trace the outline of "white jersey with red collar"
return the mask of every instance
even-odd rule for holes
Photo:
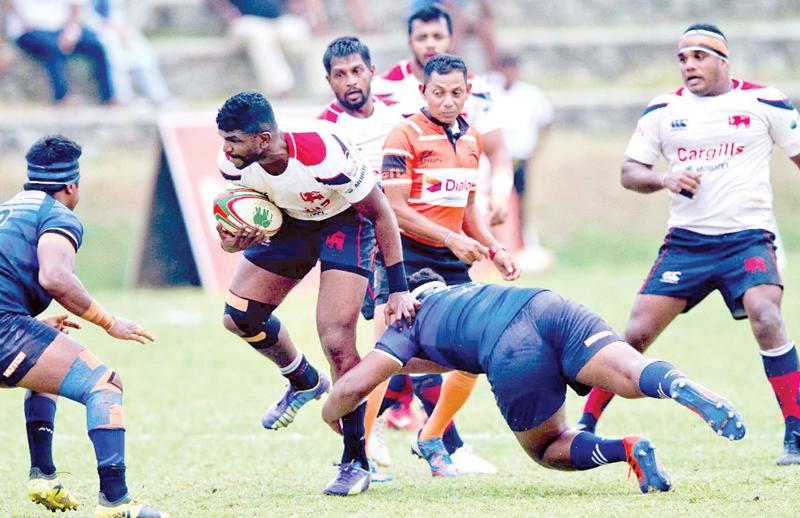
[[[701,183],[693,199],[670,192],[671,201],[669,227],[678,227],[704,234],[712,235],[757,228],[775,231],[772,209],[772,195],[769,164],[773,145],[778,145],[790,157],[800,154],[800,118],[797,111],[779,90],[733,79],[733,90],[721,95],[700,97],[683,88],[674,93],[655,98],[644,112],[625,152],[626,156],[641,163],[653,165],[661,154],[668,160],[670,172],[691,171],[702,173]]]
[[[329,132],[303,129],[296,131],[284,131],[289,153],[288,165],[285,171],[278,175],[269,174],[256,162],[242,169],[236,169],[221,149],[217,159],[220,171],[225,179],[239,185],[264,193],[290,217],[302,220],[324,220],[342,212],[367,196],[375,184],[374,176],[368,173],[367,167],[356,155],[350,153],[348,140]]]
[[[417,79],[413,72],[411,62],[407,60],[402,60],[389,69],[379,77],[374,78],[372,84],[372,93],[377,97],[400,104],[403,115],[409,116],[418,112],[420,108],[425,107],[425,102],[420,90],[421,81]],[[481,134],[485,134],[491,131],[501,128],[501,123],[492,104],[489,83],[482,77],[469,74],[468,79],[472,86],[472,91],[464,106],[464,118]]]
[[[388,133],[404,120],[399,104],[373,97],[374,110],[371,116],[364,118],[357,118],[350,115],[346,112],[334,101],[317,118],[332,122],[341,133],[348,137],[369,169],[375,175],[376,180],[380,180],[383,155],[383,145]]]

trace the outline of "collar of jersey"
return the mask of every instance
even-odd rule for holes
[[[436,125],[441,127],[447,134],[448,130],[452,134],[452,126],[447,124],[443,123],[431,115],[427,108],[422,108],[421,111],[430,121]],[[467,130],[469,129],[469,125],[465,119],[460,115],[459,115],[456,120],[459,130],[459,136],[466,134]]]
[[[419,286],[414,289],[411,293],[412,296],[421,302],[430,295],[447,287],[445,283],[441,281],[430,281]]]

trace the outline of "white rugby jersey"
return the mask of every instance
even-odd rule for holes
[[[286,170],[278,175],[271,175],[256,162],[242,169],[237,169],[220,149],[218,157],[219,170],[225,179],[238,185],[264,193],[290,217],[302,220],[324,220],[344,211],[367,196],[375,184],[374,176],[368,173],[366,165],[354,154],[350,154],[348,141],[334,134],[323,131],[285,131],[284,135],[288,144],[289,160]]]
[[[627,157],[646,164],[654,164],[660,155],[665,155],[671,172],[687,170],[702,173],[701,184],[692,199],[670,192],[671,200],[669,226],[712,235],[757,228],[775,231],[772,209],[772,193],[769,163],[774,143],[790,157],[800,154],[800,133],[798,112],[779,90],[733,79],[733,90],[721,95],[704,97],[694,95],[684,87],[674,93],[657,97],[651,102],[641,117],[625,152]]]
[[[332,122],[340,132],[344,134],[357,149],[361,158],[366,164],[368,168],[375,176],[376,180],[380,180],[383,155],[383,145],[388,133],[404,120],[403,114],[398,104],[376,98],[373,98],[374,112],[369,118],[357,118],[350,115],[341,108],[335,101],[330,104],[318,118]]]
[[[372,93],[377,97],[400,104],[403,115],[409,116],[418,112],[420,108],[425,107],[425,102],[419,88],[422,83],[414,76],[410,60],[402,60],[389,69],[380,77],[374,78],[372,84]],[[464,116],[469,124],[482,134],[501,128],[501,122],[492,104],[489,84],[485,79],[479,76],[469,75],[468,80],[472,85],[472,91],[464,106]]]

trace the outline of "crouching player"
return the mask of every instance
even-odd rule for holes
[[[107,313],[91,297],[73,272],[76,253],[82,242],[82,225],[72,211],[79,201],[79,160],[81,147],[61,135],[38,140],[26,154],[29,181],[22,192],[0,206],[0,370],[0,387],[23,387],[28,389],[24,405],[31,463],[28,497],[52,511],[78,508],[78,501],[60,484],[52,458],[52,441],[57,394],[86,405],[88,433],[96,454],[100,484],[99,502],[94,517],[164,518],[165,514],[131,503],[125,480],[123,411],[122,402],[123,385],[120,376],[66,334],[66,327],[79,327],[64,315],[39,321],[34,317],[44,311],[53,299],[69,311],[101,327],[114,338],[144,343],[154,338],[138,324]]]
[[[636,474],[642,492],[670,490],[671,479],[654,457],[654,448],[647,438],[631,435],[618,440],[604,439],[591,433],[570,429],[565,418],[565,393],[567,384],[580,394],[598,386],[627,398],[671,398],[698,414],[720,435],[733,440],[744,438],[745,427],[739,414],[729,402],[691,381],[666,361],[648,360],[623,341],[600,316],[577,303],[545,289],[504,287],[488,284],[471,283],[448,287],[428,268],[409,277],[409,286],[421,304],[412,329],[389,328],[367,356],[336,383],[323,409],[323,419],[336,430],[340,417],[353,410],[375,386],[404,367],[410,370],[431,370],[437,364],[445,368],[486,374],[501,412],[523,448],[535,461],[547,467],[568,470],[586,470],[608,463],[626,461]]]

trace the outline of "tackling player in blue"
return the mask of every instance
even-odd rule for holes
[[[340,417],[355,408],[376,385],[403,368],[427,372],[438,367],[486,374],[502,414],[525,451],[537,462],[547,467],[568,470],[587,470],[609,463],[626,461],[636,473],[641,491],[668,491],[671,487],[670,477],[655,459],[654,448],[647,438],[632,435],[619,439],[604,439],[592,433],[571,429],[566,422],[565,399],[567,384],[580,394],[586,394],[592,386],[598,386],[627,398],[671,398],[701,416],[720,435],[735,441],[744,437],[745,427],[740,415],[729,402],[690,380],[668,362],[646,359],[622,340],[600,316],[581,305],[547,289],[503,287],[489,284],[471,283],[447,287],[439,276],[429,269],[424,269],[409,277],[409,286],[421,304],[411,330],[390,328],[361,362],[337,381],[323,408],[323,419],[336,431]]]
[[[153,340],[151,334],[140,325],[109,313],[94,301],[73,272],[77,252],[82,242],[83,227],[73,211],[79,200],[79,168],[80,146],[64,136],[50,136],[38,140],[26,154],[28,180],[22,192],[0,206],[0,387],[22,387],[28,389],[24,405],[31,464],[28,497],[52,511],[77,509],[78,501],[60,484],[52,457],[52,443],[57,394],[85,405],[88,434],[95,450],[100,481],[99,501],[94,513],[95,517],[163,518],[167,515],[130,501],[125,478],[123,408],[122,403],[123,386],[120,376],[67,334],[68,328],[80,328],[66,314],[39,320],[35,318],[55,299],[65,309],[101,327],[112,337],[142,343]]]

